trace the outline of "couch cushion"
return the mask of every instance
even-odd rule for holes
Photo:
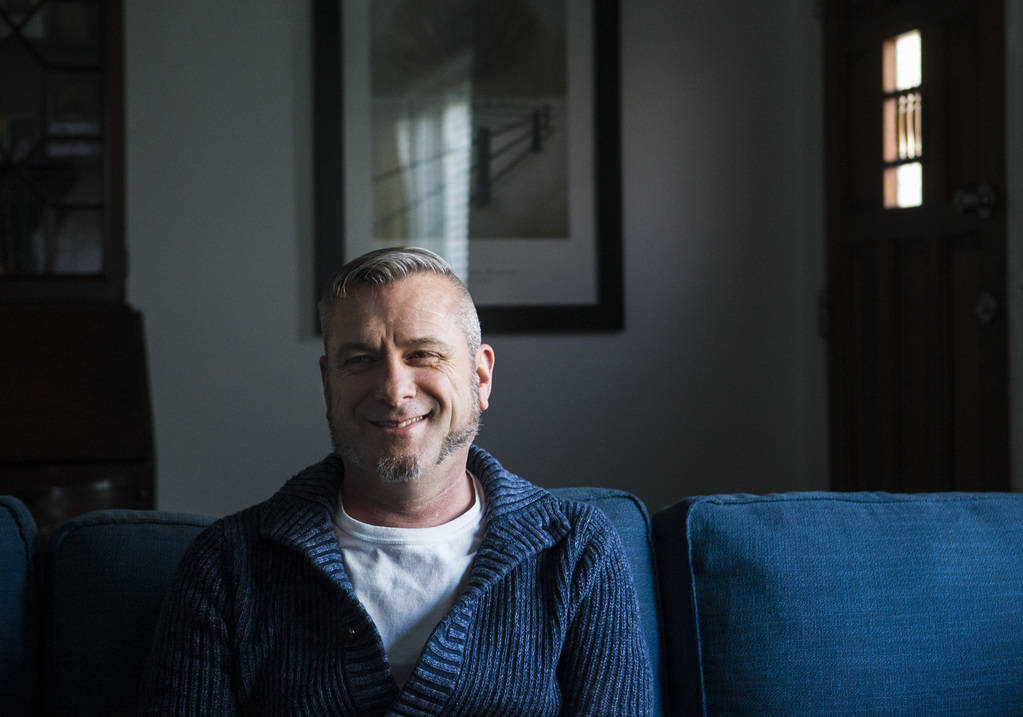
[[[188,514],[126,510],[105,510],[86,514],[61,525],[50,538],[47,566],[47,590],[50,607],[47,625],[49,641],[45,676],[51,711],[64,715],[135,714],[137,691],[164,595],[185,549],[214,518]]]
[[[36,525],[30,513],[18,499],[10,496],[0,496],[0,605],[0,715],[20,716],[36,713],[35,649],[34,644],[36,634],[35,615]]]
[[[83,515],[61,526],[51,538],[48,566],[48,592],[52,607],[49,621],[48,690],[53,710],[62,714],[128,714],[134,712],[139,682],[163,598],[184,550],[213,517],[153,511],[107,510]],[[660,674],[660,646],[650,520],[644,507],[636,497],[623,491],[598,488],[568,488],[551,491],[562,498],[587,502],[603,510],[620,534],[634,574],[644,628],[655,674]],[[661,714],[659,690],[655,696],[656,714]]]
[[[632,569],[646,639],[655,676],[661,676],[661,649],[658,616],[658,602],[654,569],[653,546],[649,516],[643,504],[634,496],[624,491],[599,488],[563,488],[550,491],[560,498],[586,502],[599,508],[606,514],[621,536],[624,548]],[[655,714],[660,715],[662,710],[660,688],[655,693]]]
[[[1023,496],[1004,494],[934,494],[918,495],[807,493],[764,496],[736,495],[693,498],[656,514],[654,524],[666,611],[666,639],[673,706],[684,712],[798,714],[1023,714]]]

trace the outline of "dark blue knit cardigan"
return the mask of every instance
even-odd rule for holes
[[[163,610],[140,702],[144,715],[526,715],[647,715],[652,705],[652,678],[631,576],[618,536],[602,512],[584,504],[564,501],[504,470],[487,452],[473,446],[468,467],[481,480],[487,500],[484,535],[463,593],[429,638],[412,676],[400,690],[393,680],[377,629],[355,595],[342,561],[333,523],[342,476],[341,460],[332,456],[298,474],[268,501],[216,522],[199,537],[185,556]]]

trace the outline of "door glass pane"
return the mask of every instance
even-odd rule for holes
[[[102,148],[100,142],[78,139],[49,140],[45,145],[45,151],[37,154],[24,170],[24,175],[34,189],[51,205],[99,205],[102,201],[102,179],[103,163]]]
[[[884,128],[883,132],[884,140],[883,158],[886,163],[917,158],[922,155],[922,100],[919,92],[910,92],[886,99],[883,106]]]
[[[71,73],[51,72],[47,78],[47,127],[49,135],[76,135],[99,136],[102,131],[102,91],[100,75],[93,73]]]
[[[6,12],[15,26],[21,22],[24,18],[26,13],[31,9],[34,0],[0,0],[0,9]]]
[[[884,177],[884,207],[889,208],[897,207],[902,208],[921,206],[923,190],[922,165],[918,162],[912,162],[885,169]]]
[[[12,192],[13,196],[4,213],[5,232],[8,237],[3,265],[5,273],[17,275],[43,274],[46,269],[46,242],[44,222],[45,208],[41,202],[35,200],[26,192]]]
[[[49,242],[53,252],[51,271],[56,274],[99,274],[102,268],[102,211],[75,210],[71,211],[48,210],[47,219]]]
[[[98,65],[100,61],[100,3],[64,2],[51,1],[42,6],[24,27],[22,34],[29,39],[43,58],[49,63],[59,65]]]
[[[77,0],[0,0],[0,135],[0,274],[26,276],[102,274],[105,218],[102,46],[102,3]]]
[[[895,54],[894,90],[905,90],[920,86],[922,78],[922,55],[921,36],[919,30],[914,30],[894,38]]]
[[[921,206],[923,201],[923,134],[922,109],[923,102],[922,83],[922,37],[917,29],[884,41],[882,49],[882,119],[883,202],[885,208],[901,208]]]
[[[0,10],[3,10],[10,14],[20,14],[28,11],[35,0],[0,0]]]
[[[5,51],[0,62],[0,136],[0,146],[16,162],[28,156],[35,144],[42,137],[43,96],[42,89],[44,73],[35,60],[21,44],[8,42],[5,46]]]

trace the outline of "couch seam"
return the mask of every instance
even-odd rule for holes
[[[858,498],[850,496],[824,494],[801,496],[781,496],[777,494],[756,495],[749,498],[736,500],[707,496],[696,497],[692,499],[693,506],[703,503],[723,506],[779,503],[795,503],[820,501],[869,505],[911,504],[915,503],[976,502],[987,502],[1003,500],[1023,500],[1023,495],[1008,493],[1001,493],[992,495],[935,495],[905,494],[906,497],[878,498]]]
[[[622,498],[627,498],[639,512],[649,530],[650,524],[650,517],[645,505],[640,501],[638,497],[625,491],[616,491],[615,495],[605,495],[597,497],[593,499],[584,499],[585,502],[592,503],[596,501],[618,500]],[[572,500],[578,501],[580,499],[573,498]]]
[[[36,603],[36,595],[40,590],[39,581],[41,577],[37,569],[34,552],[38,546],[36,542],[29,539],[24,522],[15,507],[5,503],[4,508],[13,518],[18,529],[18,534],[25,548],[24,564],[26,572],[26,589],[29,614],[27,629],[30,633],[30,640],[34,643],[28,647],[33,672],[38,669],[37,665],[41,659],[41,651],[35,642],[36,636],[41,630],[41,619],[40,610]],[[29,693],[10,692],[4,694],[16,696],[26,705],[36,706],[42,686],[42,678],[35,674],[29,681]],[[34,519],[30,512],[29,517]]]
[[[75,524],[59,534],[57,540],[53,545],[51,552],[56,552],[65,540],[84,529],[100,527],[120,526],[151,525],[178,527],[195,527],[203,530],[209,525],[201,525],[194,523],[179,521],[156,522],[136,519],[130,520]]]
[[[691,599],[697,656],[698,671],[700,683],[700,700],[703,715],[707,715],[706,691],[702,649],[701,631],[699,619],[699,608],[697,598],[697,586],[695,570],[693,564],[693,545],[691,529],[691,511],[686,509],[685,522],[685,532],[687,552],[687,566],[690,575]]]
[[[12,517],[18,529],[18,534],[25,549],[25,555],[24,562],[26,569],[26,574],[30,574],[32,566],[31,545],[32,541],[29,540],[25,530],[25,526],[16,511],[9,505],[2,506]]]

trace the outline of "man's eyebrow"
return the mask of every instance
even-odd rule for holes
[[[359,352],[372,352],[376,350],[375,348],[364,342],[347,342],[336,347],[335,352],[338,355]]]
[[[450,346],[447,343],[437,338],[429,337],[417,337],[406,341],[403,345],[407,347],[430,347],[447,348]]]
[[[424,337],[417,337],[407,340],[402,343],[402,348],[437,348],[443,350],[450,350],[450,345],[446,342],[438,338],[426,336]],[[379,350],[378,347],[369,344],[365,342],[354,341],[341,344],[336,348],[335,353],[339,355],[362,352],[373,353]]]

